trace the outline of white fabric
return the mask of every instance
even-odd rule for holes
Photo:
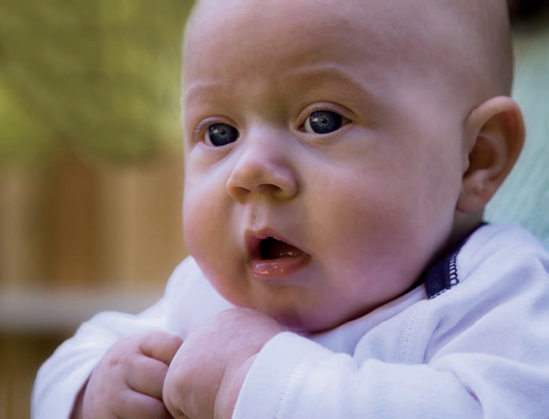
[[[539,419],[549,417],[549,258],[542,245],[528,233],[516,227],[488,225],[475,232],[456,257],[460,285],[429,301],[422,286],[365,316],[326,333],[305,338],[291,333],[282,333],[272,339],[259,354],[244,383],[234,414],[236,419],[289,418],[442,418],[495,419],[514,418]],[[84,324],[73,338],[62,345],[39,371],[33,395],[32,418],[67,418],[78,392],[94,367],[108,348],[122,336],[158,328],[175,332],[182,336],[199,321],[231,306],[217,294],[204,278],[192,259],[187,259],[176,270],[169,281],[164,298],[152,308],[138,316],[130,316],[119,313],[103,313]]]

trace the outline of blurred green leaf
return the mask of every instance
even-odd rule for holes
[[[12,92],[6,84],[0,77],[0,162],[15,164],[33,164],[54,152],[57,145],[54,134],[45,123],[38,118],[34,118],[31,112],[19,101],[19,97]]]
[[[0,0],[0,125],[0,158],[16,158],[50,152],[59,146],[61,140],[82,151],[116,162],[133,162],[149,158],[168,149],[180,147],[180,81],[181,43],[184,23],[193,3],[189,0],[51,0],[47,2],[36,0],[15,1]]]

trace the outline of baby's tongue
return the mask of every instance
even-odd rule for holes
[[[290,257],[294,257],[299,256],[304,253],[299,249],[286,243],[276,240],[272,239],[268,239],[267,247],[265,254],[267,259],[272,259]]]

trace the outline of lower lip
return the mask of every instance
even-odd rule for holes
[[[307,265],[310,259],[309,255],[302,255],[298,256],[288,257],[283,258],[264,260],[266,259],[255,258],[250,261],[250,267],[252,275],[257,278],[264,279],[282,279],[298,271]]]

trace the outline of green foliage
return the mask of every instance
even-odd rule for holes
[[[178,148],[180,141],[180,80],[181,42],[185,20],[193,4],[192,0],[48,0],[28,0],[22,1],[0,0],[0,159],[34,160],[54,151],[61,143],[114,162],[132,162],[146,159],[169,148]]]
[[[18,96],[11,91],[2,78],[0,78],[0,162],[21,163],[33,163],[37,159],[41,159],[50,155],[54,150],[54,139],[51,131],[46,124],[34,117],[20,101]]]

